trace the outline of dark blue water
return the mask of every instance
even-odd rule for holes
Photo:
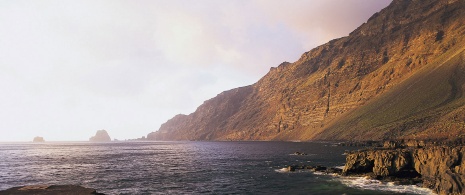
[[[0,190],[16,186],[39,184],[74,184],[97,189],[101,192],[109,194],[394,194],[421,193],[426,194],[431,192],[412,186],[395,186],[389,183],[385,184],[360,178],[344,178],[328,175],[315,174],[307,171],[289,172],[280,171],[284,166],[301,164],[312,165],[339,166],[343,165],[345,160],[344,151],[356,148],[344,147],[338,147],[323,143],[261,142],[136,142],[90,143],[82,142],[80,143],[34,143],[0,144]],[[297,151],[307,153],[307,156],[290,155]]]

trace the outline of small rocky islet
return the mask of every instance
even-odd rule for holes
[[[33,142],[45,142],[44,138],[39,136],[37,136],[33,138]]]
[[[102,130],[98,130],[95,135],[90,138],[89,139],[90,142],[110,142],[111,140],[111,139],[107,131],[103,129]]]

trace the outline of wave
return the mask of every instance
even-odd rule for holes
[[[343,170],[345,167],[345,165],[341,165],[343,166],[336,166],[333,168],[337,168]]]
[[[287,168],[283,168],[279,169],[275,169],[275,171],[281,173],[285,173],[289,172],[289,169]]]
[[[370,190],[381,191],[387,191],[399,193],[421,194],[422,195],[433,195],[435,194],[431,189],[425,188],[415,185],[396,185],[392,182],[384,182],[377,180],[371,179],[364,177],[342,177],[340,176],[336,178],[338,180],[345,185],[353,188],[357,188]]]
[[[316,171],[311,174],[318,175],[325,175],[332,176],[336,180],[349,187],[367,190],[380,191],[399,193],[415,194],[424,195],[436,195],[431,189],[425,188],[415,185],[397,185],[393,182],[384,182],[379,180],[371,179],[367,177],[351,177],[341,176],[337,174],[330,174],[320,171]],[[289,169],[287,167],[279,169],[275,169],[276,172],[281,173],[290,173]],[[336,168],[343,168],[343,166],[339,166]]]
[[[323,172],[317,171],[312,173],[315,175],[329,175]]]

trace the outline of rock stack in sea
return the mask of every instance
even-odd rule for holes
[[[89,141],[94,142],[110,142],[111,140],[110,136],[109,135],[106,130],[98,130],[96,133],[96,135],[90,138]]]
[[[37,137],[34,137],[33,142],[45,142],[44,138],[39,136],[35,136]]]

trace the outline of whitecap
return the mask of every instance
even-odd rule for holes
[[[314,175],[326,175],[326,173],[318,171],[313,172]]]
[[[343,166],[336,166],[333,168],[337,168],[343,170],[345,167],[345,165],[341,165]]]
[[[338,180],[345,185],[346,185],[353,188],[357,188],[370,190],[381,191],[387,191],[399,193],[406,193],[426,195],[433,195],[435,194],[431,189],[425,188],[420,187],[416,185],[395,185],[394,182],[384,182],[377,180],[371,179],[367,177],[337,177],[337,181]]]
[[[287,168],[283,168],[279,169],[275,169],[275,171],[281,173],[285,173],[289,172],[289,169]]]

